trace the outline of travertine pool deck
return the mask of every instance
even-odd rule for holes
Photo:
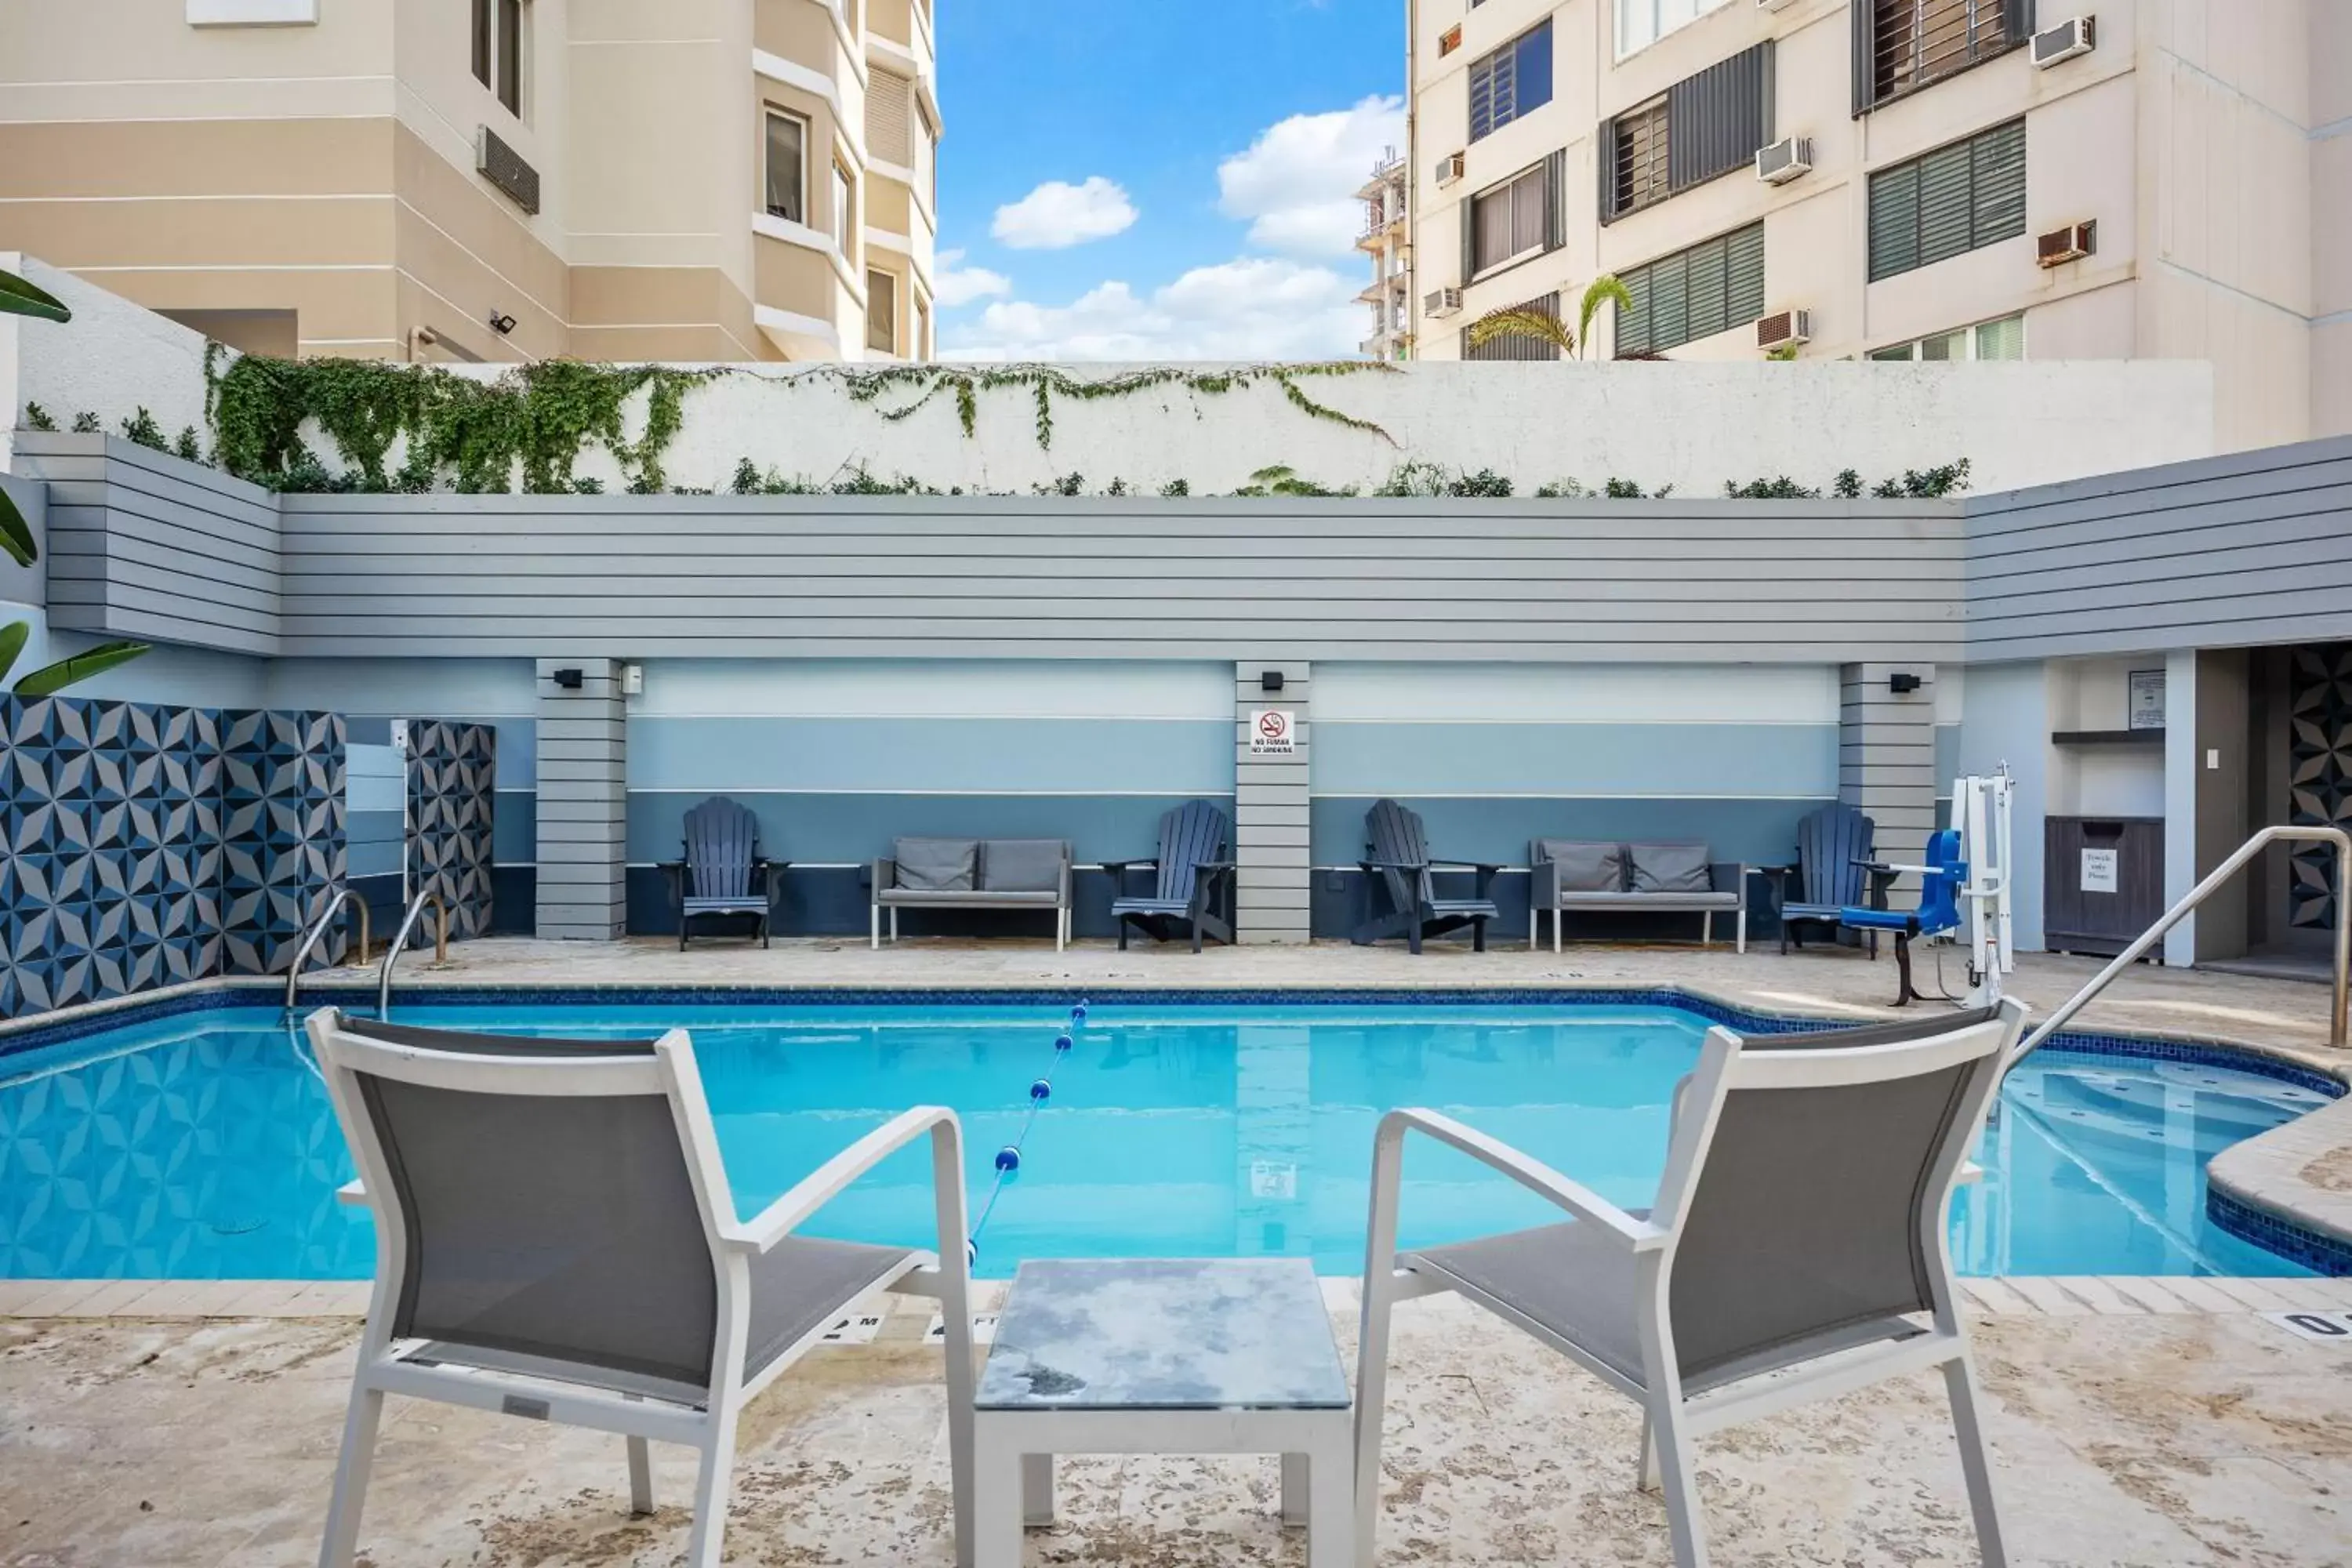
[[[1968,1281],[2012,1562],[2057,1564],[2352,1563],[2352,1344],[2302,1339],[2263,1311],[2352,1311],[2352,1280],[2066,1279]],[[179,1284],[0,1282],[0,1568],[165,1564],[257,1568],[314,1561],[365,1288],[343,1284]],[[718,942],[682,953],[660,940],[592,946],[500,940],[465,944],[445,969],[404,960],[401,984],[1120,987],[1675,985],[1755,1008],[1838,1016],[1883,1013],[1894,966],[1849,954],[1595,947],[1550,952],[1249,948],[1208,952],[940,941],[870,952],[861,942],[786,942],[768,952]],[[1661,1506],[1631,1488],[1637,1416],[1622,1399],[1457,1300],[1438,1299],[1402,1309],[1379,1557],[1383,1565],[1667,1562]],[[755,1403],[743,1428],[728,1561],[761,1564],[950,1564],[940,1351],[919,1344],[929,1304],[897,1307],[874,1345],[820,1349]],[[656,1447],[662,1512],[631,1521],[617,1439],[395,1400],[389,1409],[361,1560],[373,1568],[667,1565],[684,1549],[689,1458]],[[1906,1564],[1975,1561],[1940,1386],[1918,1379],[1703,1441],[1702,1479],[1718,1563]],[[1277,1525],[1273,1462],[1077,1458],[1065,1465],[1065,1522],[1031,1537],[1031,1563],[1185,1565],[1303,1562],[1300,1536]],[[2141,969],[2084,1016],[2080,1027],[2228,1041],[2277,1052],[2342,1077],[2344,1056],[2326,1048],[2326,989],[2275,980]],[[2323,1191],[2352,1165],[2352,1100],[2298,1121],[2300,1165]],[[2011,987],[2043,1013],[2095,972],[2092,963],[2030,955]],[[1343,1342],[1353,1352],[1353,1284],[1326,1286]],[[306,985],[368,980],[352,970]]]

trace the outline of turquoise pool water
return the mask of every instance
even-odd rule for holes
[[[988,1199],[997,1149],[1022,1135],[1032,1080],[1051,1070],[1054,1089],[979,1240],[980,1272],[1003,1277],[1024,1256],[1281,1255],[1309,1257],[1324,1273],[1360,1272],[1370,1144],[1378,1116],[1397,1105],[1433,1105],[1538,1156],[1620,1204],[1647,1203],[1662,1167],[1671,1089],[1695,1061],[1706,1023],[1675,1008],[1586,1005],[1097,1005],[1065,1061],[1053,1059],[1065,1010],[1046,1004],[961,1006],[436,1006],[395,1010],[405,1021],[537,1034],[643,1035],[674,1025],[691,1028],[740,1210],[749,1215],[819,1162],[911,1102],[947,1102],[964,1116],[973,1213]],[[0,1060],[0,1278],[359,1278],[373,1268],[371,1221],[331,1197],[352,1169],[322,1088],[273,1007],[195,1012]],[[2216,1151],[2323,1103],[2316,1091],[2228,1068],[2044,1050],[2012,1076],[1984,1144],[1984,1183],[1962,1195],[1954,1221],[1955,1254],[1969,1273],[2279,1275],[2305,1270],[2208,1223],[2203,1167]],[[1402,1215],[1407,1246],[1548,1220],[1553,1211],[1465,1157],[1421,1144],[1408,1154]],[[828,1209],[820,1234],[929,1245],[926,1155],[899,1155]]]

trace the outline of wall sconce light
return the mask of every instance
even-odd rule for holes
[[[501,336],[510,335],[517,324],[517,319],[512,313],[501,311],[494,308],[488,316],[488,324]]]
[[[581,689],[583,684],[583,672],[578,668],[560,668],[551,672],[551,678],[559,688],[573,691]]]
[[[1919,689],[1922,684],[1921,677],[1913,672],[1898,671],[1890,675],[1888,683],[1891,692],[1899,695],[1910,694]]]
[[[1260,681],[1262,690],[1269,693],[1278,693],[1284,689],[1285,679],[1283,672],[1279,670],[1265,670],[1261,673]]]

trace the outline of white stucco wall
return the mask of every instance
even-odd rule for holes
[[[1146,494],[1181,478],[1196,495],[1229,492],[1277,464],[1323,486],[1373,488],[1406,459],[1509,476],[1520,495],[1561,479],[1596,489],[1613,477],[1696,498],[1721,495],[1725,483],[1785,475],[1820,488],[1849,466],[1872,481],[1967,457],[1979,493],[2205,456],[2215,450],[2212,371],[2201,363],[2086,361],[1989,364],[1773,363],[1432,363],[1296,378],[1303,394],[1384,434],[1308,416],[1271,381],[1217,395],[1166,384],[1116,397],[1053,399],[1051,447],[1040,447],[1034,394],[1025,384],[979,391],[974,435],[963,435],[952,390],[943,389],[908,418],[885,417],[922,395],[918,385],[859,403],[839,367],[735,366],[687,394],[684,427],[665,457],[671,484],[725,489],[740,459],[821,485],[862,468],[882,480],[911,476],[935,488],[1024,492],[1075,473],[1094,491],[1118,479]],[[109,431],[143,405],[169,437],[203,420],[203,336],[37,261],[0,251],[0,258],[64,298],[77,314],[66,326],[0,317],[0,426],[16,425],[27,400],[42,403],[64,427],[82,409],[98,413]],[[583,456],[577,472],[621,489],[620,467],[600,450]],[[1138,367],[1069,366],[1079,379],[1101,380]],[[315,430],[311,444],[331,468],[343,464]],[[496,366],[451,366],[457,373],[492,378]]]

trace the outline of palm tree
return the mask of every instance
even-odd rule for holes
[[[25,698],[49,696],[74,681],[123,664],[149,651],[146,645],[125,640],[103,645],[28,673],[15,685],[16,695]],[[18,315],[56,322],[70,321],[70,310],[54,296],[11,272],[0,269],[0,314]],[[21,567],[31,567],[39,557],[28,523],[5,490],[0,490],[0,553]],[[6,677],[29,637],[30,625],[18,622],[0,625],[0,680]]]
[[[1523,305],[1498,310],[1481,318],[1467,329],[1466,348],[1475,351],[1501,337],[1523,338],[1554,346],[1563,357],[1577,358],[1580,345],[1590,342],[1592,323],[1602,303],[1613,303],[1621,311],[1633,310],[1633,300],[1625,285],[1615,275],[1603,274],[1596,278],[1583,293],[1574,331],[1554,312]]]

